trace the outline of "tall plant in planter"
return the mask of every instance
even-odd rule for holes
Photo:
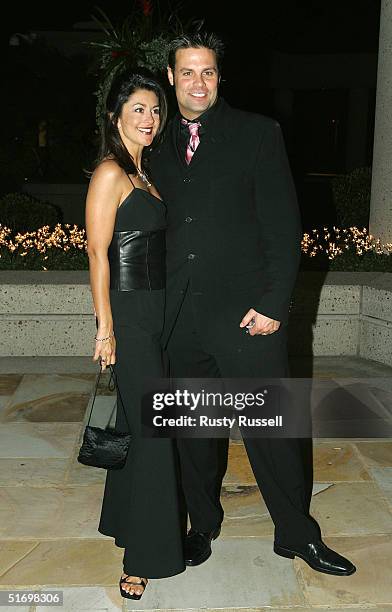
[[[103,10],[98,8],[99,17],[93,16],[105,35],[104,39],[100,41],[88,42],[88,46],[93,47],[97,52],[97,62],[98,88],[95,93],[97,97],[96,116],[98,127],[102,129],[106,97],[114,77],[118,73],[129,67],[145,67],[157,75],[163,75],[167,65],[169,43],[171,39],[189,27],[199,28],[203,22],[188,21],[185,25],[181,20],[180,15],[182,3],[178,3],[173,7],[163,12],[160,7],[159,0],[135,0],[131,12],[119,26],[115,26]]]

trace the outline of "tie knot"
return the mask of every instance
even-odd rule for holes
[[[199,122],[194,122],[196,123],[189,123],[188,126],[189,131],[192,136],[198,136],[198,135],[200,124]]]
[[[199,123],[201,122],[192,122],[187,120],[183,118],[182,121],[181,119],[182,124],[187,126],[189,131],[192,136],[198,136],[199,128],[201,124]]]

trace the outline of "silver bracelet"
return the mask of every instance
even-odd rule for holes
[[[98,341],[104,341],[110,339],[112,337],[114,337],[114,330],[110,335],[104,338],[97,338],[95,335],[95,340]]]

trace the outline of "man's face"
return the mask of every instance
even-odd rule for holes
[[[175,87],[176,94],[180,112],[187,119],[191,120],[195,119],[214,104],[217,98],[219,81],[220,79],[216,61],[216,57],[215,52],[207,48],[189,48],[177,50],[175,58],[175,66],[174,71],[168,66],[168,76],[170,84]]]

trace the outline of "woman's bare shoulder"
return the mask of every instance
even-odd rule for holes
[[[124,176],[124,171],[118,164],[115,160],[111,159],[105,159],[100,162],[95,169],[92,175],[92,179],[96,182],[107,181],[112,182],[116,182]]]

